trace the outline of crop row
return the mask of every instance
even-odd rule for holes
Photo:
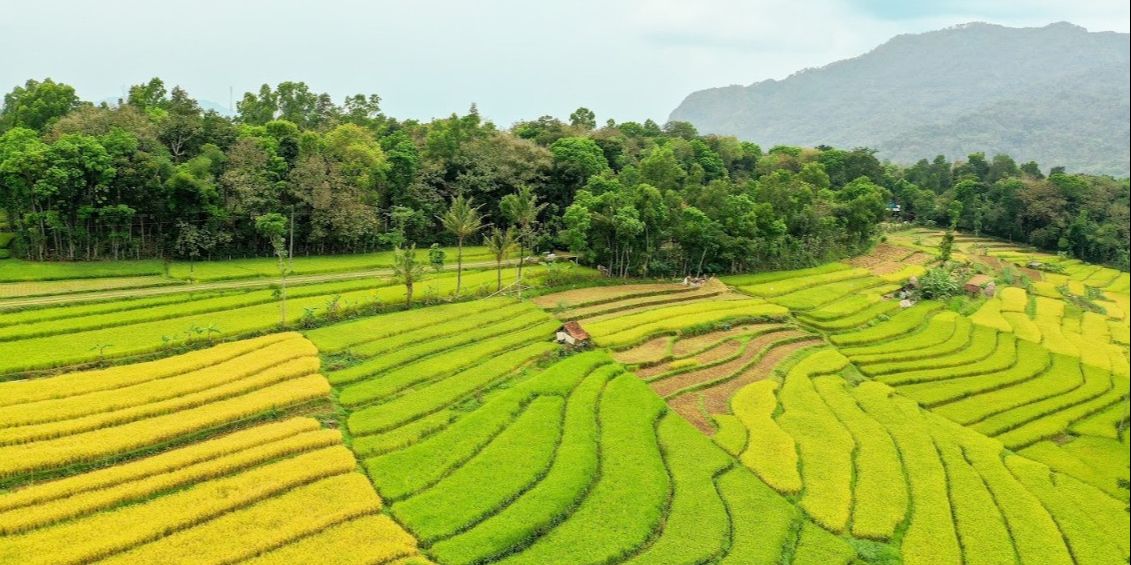
[[[1041,441],[1018,451],[1019,454],[1047,465],[1054,470],[1074,477],[1116,498],[1127,501],[1128,493],[1120,487],[1120,480],[1128,481],[1127,448],[1125,443],[1115,439],[1091,436],[1081,436],[1064,443],[1057,443],[1053,441]]]
[[[878,281],[878,279],[872,279],[869,272],[865,269],[848,269],[846,270],[838,270],[822,274],[807,275],[802,271],[794,271],[799,276],[755,284],[739,284],[728,279],[745,293],[764,298],[777,297],[807,289],[853,279],[862,279]]]
[[[784,551],[813,552],[829,548],[846,562],[853,553],[842,540],[820,531],[799,542],[791,534],[805,521],[799,511],[743,469],[730,469],[730,458],[675,414],[664,416],[665,404],[633,375],[627,374],[602,351],[576,354],[516,379],[514,370],[535,351],[543,351],[549,335],[519,337],[520,332],[485,334],[470,343],[454,344],[455,337],[473,329],[456,329],[421,338],[420,344],[435,344],[426,356],[406,358],[341,389],[343,398],[353,387],[374,386],[397,374],[421,373],[419,384],[401,388],[347,415],[354,445],[380,494],[390,502],[389,512],[421,539],[426,554],[442,563],[664,562],[721,561],[734,563],[778,560]],[[486,320],[491,314],[486,311],[468,315]],[[478,325],[483,328],[505,324],[499,320]],[[757,519],[736,521],[732,513]],[[333,326],[317,330],[328,337]],[[384,348],[374,340],[374,351]]]
[[[871,290],[882,284],[882,280],[874,277],[866,276],[822,284],[769,298],[772,302],[796,311],[807,311],[866,290]]]
[[[0,494],[0,563],[68,563],[98,561],[111,563],[182,562],[186,555],[197,561],[231,562],[254,558],[266,564],[314,545],[335,546],[358,536],[348,526],[367,525],[366,550],[340,547],[343,552],[392,558],[417,555],[415,540],[391,520],[378,518],[381,502],[364,477],[357,473],[353,455],[340,444],[340,433],[321,429],[313,419],[297,418],[258,426],[125,463]]]
[[[50,378],[15,381],[0,383],[0,407],[56,399],[132,386],[150,381],[178,376],[248,356],[263,348],[286,341],[304,341],[297,333],[277,333],[255,338],[221,344],[213,347],[155,361],[119,366],[96,370],[71,372]]]
[[[187,292],[164,296],[88,304],[54,306],[0,315],[0,340],[9,341],[62,334],[163,320],[276,302],[278,298],[272,288],[255,290],[231,291]],[[397,290],[389,280],[348,280],[334,282],[295,286],[288,288],[288,298],[292,300],[341,294],[356,297],[361,292],[379,289]]]
[[[506,327],[509,331],[496,336],[486,335],[482,341],[441,350],[439,355],[407,360],[401,365],[390,367],[385,371],[373,374],[359,382],[355,382],[345,387],[339,396],[339,401],[344,405],[351,408],[386,399],[410,388],[461,372],[488,366],[513,350],[540,344],[546,345],[556,326],[555,322],[542,319],[519,319],[514,327]],[[545,316],[539,312],[536,316]]]
[[[724,285],[715,285],[693,290],[632,297],[620,300],[610,301],[554,312],[557,317],[564,320],[588,319],[593,320],[608,318],[674,303],[684,303],[692,301],[697,301],[721,294],[728,291]]]
[[[324,378],[317,374],[318,360],[310,355],[310,343],[287,333],[280,339],[259,339],[250,344],[234,344],[138,366],[123,366],[99,372],[88,372],[0,385],[22,401],[3,408],[0,432],[0,478],[55,469],[106,458],[112,458],[201,433],[270,411],[326,397],[329,388]],[[240,366],[250,367],[241,378],[225,381],[222,373],[212,373],[210,386],[184,395],[165,396],[162,387],[195,387],[195,380],[210,375],[205,367],[212,358],[218,366],[227,362],[233,371]],[[268,357],[260,365],[256,354],[273,347],[280,357],[306,351],[308,357],[298,356],[274,365]],[[61,417],[53,421],[35,413],[37,408],[54,409]],[[70,383],[79,384],[74,394],[66,394]],[[100,373],[107,379],[93,380]]]
[[[563,309],[571,309],[641,298],[662,296],[682,293],[688,291],[690,287],[672,284],[628,284],[622,285],[597,286],[569,290],[535,297],[532,301],[538,306],[548,310]]]
[[[787,314],[787,309],[758,300],[724,300],[664,307],[602,321],[588,325],[587,329],[599,344],[616,348],[631,345],[653,335],[678,331],[710,324],[718,324],[730,320],[761,320],[780,319]]]
[[[498,308],[478,313],[474,313],[440,324],[435,324],[353,346],[349,349],[350,355],[361,362],[331,373],[328,376],[333,384],[346,384],[387,371],[425,356],[518,330],[550,320],[547,316],[539,310],[527,304],[500,304]]]
[[[145,402],[144,398],[131,399],[137,405],[120,408],[111,404],[115,399],[95,399],[89,403],[83,403],[81,398],[68,399],[66,404],[75,406],[75,412],[88,412],[84,414],[31,424],[8,426],[0,430],[0,446],[47,440],[105,428],[192,409],[247,394],[266,387],[317,373],[319,362],[315,357],[302,357],[260,370],[238,379],[220,383],[206,389],[164,399]]]
[[[0,534],[13,534],[94,513],[126,503],[146,499],[169,489],[177,489],[237,472],[270,461],[304,452],[340,444],[340,434],[330,430],[314,430],[240,449],[231,447],[237,438],[225,437],[215,441],[225,445],[211,445],[207,442],[182,449],[206,449],[215,453],[214,458],[189,464],[169,467],[162,473],[143,475],[108,487],[100,484],[105,479],[94,472],[64,479],[65,485],[49,483],[32,488],[15,491],[16,496],[0,501],[0,505],[11,508],[0,513]],[[145,472],[135,468],[139,463],[153,465],[148,459],[108,468],[119,474]],[[239,440],[257,440],[258,430],[237,432]],[[33,505],[27,506],[28,498],[37,500]],[[72,490],[60,496],[60,489]],[[174,450],[171,454],[182,455],[179,450]]]
[[[920,327],[932,313],[942,308],[942,305],[936,302],[924,301],[903,310],[893,315],[889,321],[854,332],[832,335],[830,339],[835,345],[848,347],[876,343],[890,340],[897,337],[906,335]]]
[[[846,299],[831,303],[833,306],[859,298],[872,296],[876,298],[865,307],[837,316],[823,306],[820,310],[807,312],[803,315],[799,315],[798,319],[810,326],[822,331],[829,332],[847,331],[870,323],[882,317],[888,317],[899,308],[898,302],[880,299],[873,294],[857,294]],[[811,315],[819,311],[823,313],[825,318],[816,318]]]
[[[818,276],[836,272],[852,270],[847,264],[837,262],[833,262],[814,267],[800,270],[782,271],[771,271],[753,274],[738,275],[725,277],[723,281],[730,285],[739,287],[750,286],[779,281]]]
[[[137,322],[129,318],[128,312],[120,313],[126,316],[111,326],[40,337],[0,342],[0,373],[69,365],[109,357],[145,354],[188,341],[198,342],[266,331],[278,326],[280,307],[275,301],[247,306],[230,307],[219,311],[184,315],[174,312],[159,320]],[[379,288],[292,298],[287,300],[287,319],[289,324],[297,323],[310,315],[325,316],[335,303],[339,311],[363,304],[400,302],[404,295],[404,286],[385,286]],[[454,277],[442,274],[417,286],[417,296],[442,295],[454,290]],[[494,283],[494,273],[467,273],[464,278],[464,288]],[[175,310],[177,305],[153,309],[169,308]]]
[[[801,494],[801,507],[820,524],[835,531],[850,531],[856,537],[896,541],[904,563],[974,562],[984,558],[992,562],[1060,563],[1105,561],[1101,559],[1080,559],[1077,548],[1089,546],[1092,557],[1127,555],[1115,536],[1127,529],[1127,516],[1118,516],[1116,500],[1067,476],[1037,488],[1027,482],[1040,473],[1035,469],[1022,472],[1006,465],[1022,458],[1006,453],[1000,443],[925,411],[882,384],[868,380],[854,386],[835,374],[844,364],[831,349],[806,356],[786,373],[781,389],[775,381],[760,381],[744,388],[731,400],[736,415],[748,435],[740,460],[780,492]],[[1064,523],[1083,518],[1061,505],[1071,499],[1079,508],[1094,504],[1101,509],[1097,518],[1114,522],[1102,530],[1089,530]],[[726,437],[745,437],[732,431]]]

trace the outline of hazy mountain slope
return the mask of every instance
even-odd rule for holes
[[[783,80],[704,90],[689,95],[669,118],[690,121],[703,132],[731,134],[763,144],[830,145],[848,147],[864,145],[880,148],[883,156],[904,162],[941,153],[955,158],[974,151],[1007,151],[1022,159],[1034,158],[1046,165],[1062,164],[1076,170],[1122,174],[1128,173],[1128,68],[1131,58],[1127,34],[1095,33],[1062,22],[1041,28],[1013,28],[977,23],[922,34],[898,36],[864,55],[819,68],[801,71]]]

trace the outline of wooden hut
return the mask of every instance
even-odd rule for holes
[[[987,296],[993,296],[995,290],[995,284],[993,278],[984,274],[976,274],[965,283],[964,289],[967,293],[972,294],[987,293]]]
[[[588,342],[590,338],[589,334],[585,331],[577,321],[569,321],[562,325],[557,332],[556,339],[558,343],[564,343],[572,346],[576,346],[584,344]]]

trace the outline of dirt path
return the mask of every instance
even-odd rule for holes
[[[278,278],[265,278],[243,279],[190,284],[184,284],[138,288],[130,288],[46,296],[6,299],[0,300],[0,310],[14,309],[34,306],[61,305],[117,299],[128,299],[182,293],[227,290],[256,289],[267,288],[278,283]],[[390,268],[289,276],[287,281],[288,287],[328,282],[388,276],[393,272]],[[464,269],[475,269],[495,266],[494,260],[464,264]],[[503,265],[508,266],[512,261]],[[446,271],[453,270],[445,267]]]

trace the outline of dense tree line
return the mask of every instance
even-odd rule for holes
[[[260,226],[293,222],[295,254],[360,252],[412,243],[475,241],[484,236],[513,239],[526,250],[567,249],[615,274],[664,275],[799,266],[842,256],[869,246],[894,202],[908,219],[943,224],[955,217],[959,228],[1010,238],[1092,260],[1127,265],[1128,181],[1052,171],[1046,178],[1034,163],[1018,166],[1007,157],[971,156],[966,162],[923,161],[909,169],[879,162],[869,149],[775,147],[767,151],[732,137],[700,136],[688,122],[598,123],[593,112],[581,107],[565,122],[546,116],[501,130],[475,111],[422,123],[385,116],[376,95],[353,95],[340,104],[300,82],[286,82],[244,94],[232,119],[204,109],[183,90],[154,79],[131,88],[118,105],[85,103],[66,84],[32,80],[6,94],[0,117],[0,202],[16,235],[15,253],[40,260],[85,260],[136,257],[192,258],[267,255],[275,252],[279,240]],[[476,233],[459,235],[444,225],[454,203],[481,216]]]

